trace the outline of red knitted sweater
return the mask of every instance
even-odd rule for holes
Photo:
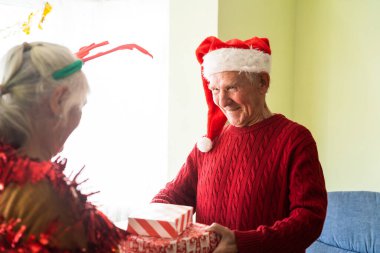
[[[281,252],[302,253],[319,235],[322,229],[326,213],[327,197],[322,169],[318,157],[316,144],[310,132],[304,127],[287,119],[283,115],[277,114],[250,127],[238,128],[230,125],[225,127],[220,136],[215,140],[213,149],[207,153],[202,153],[195,147],[191,152],[176,178],[155,196],[153,202],[173,203],[193,206],[196,211],[196,220],[201,223],[208,224],[215,222],[234,230],[239,253],[264,252],[262,253]]]

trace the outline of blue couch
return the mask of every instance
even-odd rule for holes
[[[318,239],[307,249],[307,253],[350,253],[354,252],[361,253],[380,253],[380,192],[356,191],[349,191],[345,192],[328,192],[328,204],[327,215],[322,233]]]

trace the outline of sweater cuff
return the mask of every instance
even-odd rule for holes
[[[239,253],[262,253],[263,244],[262,240],[262,236],[261,236],[255,231],[238,231],[236,230],[234,231],[236,243],[238,250]]]

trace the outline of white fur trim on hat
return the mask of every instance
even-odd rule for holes
[[[210,52],[206,54],[203,58],[203,73],[204,77],[208,80],[210,79],[210,75],[221,72],[226,71],[232,71],[261,72],[265,72],[270,73],[271,65],[271,55],[255,49],[224,48],[222,48]]]
[[[212,142],[209,138],[205,137],[203,137],[199,139],[197,143],[197,146],[200,151],[205,153],[206,152],[210,151],[211,150],[213,145],[212,146]]]

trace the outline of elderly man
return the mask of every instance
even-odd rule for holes
[[[322,229],[326,213],[327,199],[323,173],[318,157],[316,144],[310,132],[304,127],[279,114],[271,113],[265,101],[270,81],[271,53],[269,42],[266,38],[255,37],[245,41],[241,41],[236,39],[224,42],[214,37],[208,37],[202,42],[196,52],[198,60],[201,64],[203,85],[209,109],[207,135],[199,141],[191,152],[176,178],[170,182],[154,197],[153,202],[173,203],[193,206],[196,211],[196,220],[201,223],[212,224],[208,229],[221,235],[221,240],[215,252],[225,252],[302,253],[318,237]]]

